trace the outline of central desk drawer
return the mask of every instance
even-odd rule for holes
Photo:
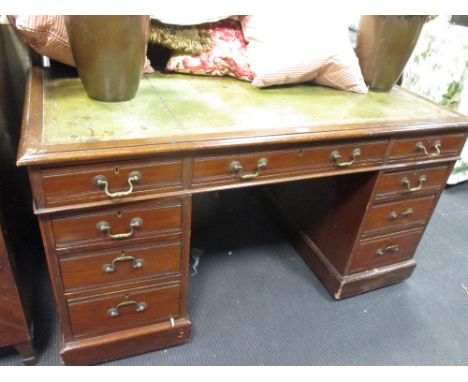
[[[91,250],[108,247],[120,247],[159,237],[163,237],[181,231],[182,221],[182,200],[177,200],[169,202],[155,202],[137,203],[97,209],[86,213],[73,213],[51,216],[51,222],[54,242],[57,250],[75,249],[85,248]]]
[[[73,300],[68,300],[68,309],[71,326],[74,336],[82,336],[92,334],[108,333],[128,327],[137,327],[145,324],[161,322],[172,318],[177,319],[180,313],[180,287],[178,283],[159,287],[131,289],[118,292]]]
[[[156,190],[160,193],[182,189],[182,167],[181,160],[156,161],[146,160],[135,160],[133,161],[118,161],[105,163],[41,169],[45,203],[46,207],[50,207],[87,202],[93,202],[105,200],[118,200],[150,193]]]
[[[394,231],[403,227],[411,226],[424,225],[432,211],[435,200],[435,195],[422,198],[414,199],[409,199],[402,201],[382,204],[375,206],[368,212],[363,225],[363,233],[368,234],[379,231],[386,230]]]
[[[102,286],[114,283],[126,282],[149,277],[157,277],[180,274],[181,270],[181,244],[178,242],[140,248],[132,248],[124,250],[117,249],[95,253],[88,253],[76,255],[64,256],[59,257],[60,266],[64,288],[67,291],[74,289],[86,288]]]
[[[371,141],[316,147],[303,147],[294,149],[245,153],[231,153],[227,155],[199,156],[194,159],[192,188],[221,184],[242,182],[301,175],[306,173],[329,172],[339,172],[355,168],[376,166],[383,163],[387,145],[387,141]]]

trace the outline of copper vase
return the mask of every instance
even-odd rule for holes
[[[417,42],[422,28],[426,20],[427,16],[410,16],[387,15],[383,16],[361,16],[358,33],[356,51],[359,61],[364,79],[366,83],[372,90],[381,91],[390,91],[399,78],[406,64],[412,53]]]
[[[68,16],[66,24],[73,56],[78,72],[88,96],[99,101],[114,102],[126,101],[135,97],[143,70],[147,46],[149,22],[149,16]]]

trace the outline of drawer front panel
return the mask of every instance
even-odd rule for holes
[[[352,273],[363,271],[367,269],[388,265],[409,259],[413,256],[422,234],[421,230],[414,230],[409,232],[393,234],[360,243],[350,269]]]
[[[84,254],[62,257],[60,259],[60,265],[63,283],[66,291],[82,288],[87,288],[101,286],[113,283],[124,282],[135,280],[147,277],[157,277],[171,275],[180,274],[181,270],[181,244],[179,242],[141,248],[133,248],[122,251],[118,249],[90,254]]]
[[[137,327],[141,325],[169,320],[172,316],[175,320],[180,315],[180,288],[178,284],[172,284],[168,286],[129,290],[110,294],[98,295],[88,299],[84,299],[68,301],[68,309],[71,326],[74,336],[82,336],[91,334],[106,333],[130,327]]]
[[[196,188],[211,184],[217,184],[236,183],[249,181],[262,180],[306,173],[333,171],[342,171],[355,168],[378,165],[383,163],[387,145],[387,141],[378,141],[374,142],[358,142],[351,144],[312,148],[300,148],[289,150],[262,152],[243,154],[233,154],[222,156],[200,157],[195,158],[193,169],[193,187]]]
[[[56,249],[77,248],[89,246],[112,247],[127,245],[160,235],[179,232],[182,224],[182,201],[163,203],[139,203],[108,208],[102,208],[89,213],[57,215],[51,218],[52,227]]]
[[[450,157],[459,155],[465,140],[464,134],[451,134],[447,135],[437,135],[428,137],[424,137],[403,139],[396,139],[391,143],[392,147],[389,158],[389,162],[402,161],[415,161],[435,159],[446,157]]]
[[[364,234],[374,233],[374,231],[389,230],[395,231],[397,229],[408,226],[423,225],[431,214],[436,196],[429,196],[429,197],[414,199],[410,199],[398,202],[382,204],[381,205],[373,206],[366,216],[363,226],[363,230]]]
[[[182,166],[181,161],[144,161],[111,162],[103,164],[74,166],[55,168],[42,168],[42,181],[44,190],[45,204],[49,207],[66,205],[75,203],[90,202],[105,200],[123,200],[128,197],[147,194],[156,191],[163,192],[173,191],[182,189]],[[106,194],[104,182],[99,184],[95,179],[105,180],[108,184],[108,195]],[[138,180],[131,180],[132,187],[129,183],[129,177],[135,173],[139,174]]]
[[[437,192],[444,187],[448,168],[447,166],[442,166],[438,167],[424,168],[405,171],[391,172],[383,175],[376,187],[376,200],[387,198],[411,196],[429,192]]]

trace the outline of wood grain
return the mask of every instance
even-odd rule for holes
[[[96,186],[93,182],[94,177],[101,175],[106,177],[109,184],[109,192],[113,193],[129,190],[128,177],[131,172],[138,171],[142,177],[140,181],[134,183],[134,190],[129,196],[137,196],[160,192],[168,192],[182,189],[181,177],[182,173],[182,166],[180,160],[165,161],[140,160],[136,161],[117,161],[92,165],[59,167],[42,169],[42,178],[45,200],[39,200],[39,207],[51,207],[79,203],[83,201],[90,202],[105,200],[113,200],[114,202],[125,201],[129,197],[122,197],[113,199],[106,195],[102,187]]]
[[[52,217],[51,222],[55,248],[59,250],[72,250],[78,248],[108,248],[139,243],[150,240],[171,232],[180,232],[182,225],[182,203],[178,200],[162,203],[138,203],[107,208],[97,209],[89,213],[56,215]],[[97,224],[102,221],[107,221],[111,227],[111,234],[123,234],[131,231],[130,225],[133,218],[142,218],[142,226],[134,229],[134,234],[130,237],[117,240],[109,237],[107,232],[102,232],[97,229]]]
[[[121,291],[110,294],[100,295],[96,295],[89,298],[76,300],[68,300],[68,306],[72,331],[75,337],[93,334],[100,334],[112,332],[124,328],[141,326],[145,324],[169,321],[171,317],[175,319],[179,317],[180,312],[178,303],[180,296],[180,290],[179,283],[173,283],[168,285],[158,286],[153,288],[137,289],[125,289]],[[119,315],[115,317],[111,317],[108,312],[109,309],[114,308],[119,304],[123,303],[133,301],[146,304],[146,308],[139,312],[135,310],[135,305],[131,305],[123,307],[119,310]]]
[[[90,365],[146,352],[161,348],[183,344],[190,340],[191,336],[191,329],[192,325],[187,316],[176,320],[173,327],[169,322],[165,322],[122,330],[117,332],[89,338],[77,339],[64,343],[60,354],[65,365]]]
[[[376,192],[375,201],[382,201],[401,198],[402,197],[413,197],[428,194],[436,193],[445,187],[445,181],[449,166],[444,166],[432,167],[416,168],[404,171],[386,172],[381,178],[376,187]],[[421,189],[417,191],[409,191],[407,186],[402,182],[405,177],[410,181],[410,187],[415,188],[419,187],[420,177],[425,177],[426,180],[422,183]]]
[[[424,225],[432,212],[435,200],[435,196],[431,196],[427,197],[414,199],[406,199],[402,201],[387,203],[378,205],[371,208],[363,223],[363,234],[367,235],[388,230],[393,231],[401,229],[404,227],[408,228],[420,225]],[[389,216],[394,212],[398,217],[393,219]],[[410,215],[405,216],[405,212],[409,212],[409,209],[413,211]]]
[[[350,273],[356,273],[371,268],[376,268],[406,260],[412,258],[422,234],[421,229],[416,230],[393,233],[389,235],[379,237],[366,241],[362,241],[357,248],[352,264],[350,268]],[[384,249],[393,246],[397,247],[397,252],[387,251]]]
[[[425,154],[424,151],[417,150],[416,146],[419,142],[423,144],[429,154],[435,154],[436,152],[434,148],[435,143],[440,142],[440,154],[435,157],[446,157],[458,155],[461,151],[465,140],[465,136],[462,132],[458,134],[446,134],[423,136],[418,136],[411,138],[395,139],[391,144],[391,151],[389,157],[389,162],[408,161],[414,161],[422,159],[431,159],[432,157]]]
[[[282,150],[258,152],[245,154],[241,153],[231,153],[227,155],[198,157],[194,158],[193,181],[193,188],[216,184],[243,183],[241,182],[254,183],[258,180],[262,180],[298,174],[302,172],[312,173],[316,172],[337,171],[352,168],[368,167],[378,165],[383,163],[387,145],[387,141],[357,141],[350,144],[340,144],[324,145],[324,147],[299,147],[294,150]],[[240,179],[239,174],[230,170],[230,164],[234,161],[238,161],[243,167],[242,174],[255,172],[258,161],[264,157],[268,162],[266,169],[261,172],[257,179],[247,181]],[[352,166],[345,168],[339,168],[331,157],[332,152],[338,151],[342,157],[342,161],[350,161],[353,149],[361,149],[361,155]]]
[[[76,255],[60,256],[60,267],[65,291],[70,291],[75,289],[92,288],[99,286],[115,283],[121,283],[146,278],[152,278],[173,275],[179,275],[181,271],[181,245],[179,241],[175,243],[164,243],[157,245],[153,245],[134,248],[122,246],[118,249],[93,252],[89,253],[85,252]],[[121,261],[115,263],[114,271],[107,271],[102,268],[123,256],[132,257],[136,260],[144,262],[141,267],[134,267],[132,261]]]

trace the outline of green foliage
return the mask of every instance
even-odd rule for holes
[[[446,92],[442,97],[441,103],[444,105],[451,107],[457,107],[460,101],[458,96],[459,96],[461,92],[463,87],[459,81],[452,81],[449,85],[447,90]]]

